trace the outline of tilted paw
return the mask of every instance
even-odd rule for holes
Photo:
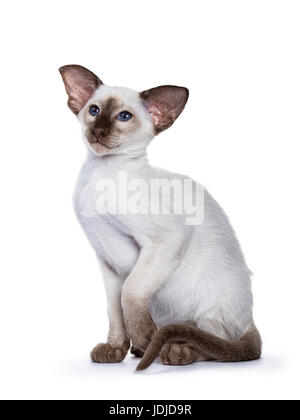
[[[187,365],[197,361],[198,358],[197,351],[187,344],[178,344],[176,343],[172,344],[166,343],[163,347],[160,354],[160,359],[163,364],[168,365]]]
[[[130,349],[131,355],[132,353],[135,357],[139,358],[142,358],[144,354],[145,353],[140,350],[134,347],[131,347],[131,351]]]
[[[91,360],[95,363],[118,363],[123,361],[126,356],[129,347],[129,343],[125,343],[121,346],[113,345],[107,343],[105,344],[100,343],[92,351],[90,355],[91,356]]]
[[[157,329],[155,325],[151,319],[152,323],[151,324],[147,324],[147,326],[144,325],[144,328],[139,328],[134,330],[134,331],[131,335],[132,346],[141,353],[144,353],[152,339],[153,335],[156,333]]]

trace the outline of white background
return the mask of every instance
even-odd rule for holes
[[[0,2],[1,67],[0,90],[1,139],[0,144],[1,217],[0,222],[1,259],[0,288],[0,398],[20,399],[171,399],[290,399],[299,397],[299,320],[300,310],[299,230],[300,54],[300,6],[298,1],[255,0],[243,1],[156,0],[146,1],[22,1]],[[76,178],[85,155],[78,123],[66,105],[66,95],[58,70],[60,66],[74,63],[84,65],[99,75],[106,84],[123,85],[140,90],[163,84],[185,85],[190,89],[190,99],[185,111],[173,127],[155,140],[149,150],[151,163],[187,174],[204,183],[227,212],[239,237],[249,265],[254,273],[255,318],[264,340],[264,355],[261,361],[246,364],[226,365],[208,363],[182,367],[165,367],[155,363],[146,373],[134,374],[136,359],[129,356],[125,363],[114,365],[96,365],[89,362],[89,352],[97,342],[105,340],[107,331],[105,294],[97,261],[73,213],[71,198]]]

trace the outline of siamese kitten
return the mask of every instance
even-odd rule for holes
[[[96,75],[83,67],[76,65],[68,65],[59,69],[68,95],[68,105],[80,122],[88,153],[77,183],[74,199],[76,213],[101,265],[108,301],[109,332],[106,344],[98,344],[91,353],[92,361],[99,363],[120,362],[124,359],[131,345],[131,352],[142,359],[136,369],[141,370],[149,366],[159,354],[162,363],[168,365],[183,365],[206,360],[225,362],[238,362],[258,359],[261,355],[261,340],[252,318],[252,298],[250,274],[238,242],[226,216],[221,208],[207,191],[203,189],[203,206],[204,216],[200,223],[187,223],[183,214],[152,214],[148,212],[137,213],[126,211],[98,211],[94,205],[98,182],[104,179],[111,181],[120,193],[120,170],[130,181],[143,180],[147,186],[154,180],[161,179],[185,181],[187,177],[151,167],[147,159],[147,147],[153,137],[171,126],[183,110],[188,99],[188,89],[174,86],[162,86],[141,92],[119,87],[105,86]],[[150,199],[154,205],[159,196],[154,194]],[[184,193],[192,195],[191,189]],[[193,186],[200,186],[193,181]]]

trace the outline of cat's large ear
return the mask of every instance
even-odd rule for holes
[[[140,93],[140,97],[143,103],[146,107],[152,118],[154,125],[157,134],[171,126],[181,113],[185,106],[189,96],[189,92],[187,88],[167,85],[168,86],[160,86]]]
[[[68,95],[68,105],[72,112],[77,115],[84,106],[89,99],[94,93],[97,88],[102,84],[101,80],[93,73],[87,69],[79,65],[66,65],[59,69],[61,75]]]

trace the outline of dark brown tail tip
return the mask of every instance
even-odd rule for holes
[[[142,360],[141,360],[136,368],[137,373],[139,371],[141,371],[147,369],[151,364],[153,361],[153,357],[149,358],[144,356]],[[155,356],[154,357],[155,359]]]
[[[175,335],[176,331],[174,333],[174,325],[170,325],[163,327],[159,330],[158,330],[152,339],[143,357],[137,366],[136,371],[141,371],[146,369],[152,364],[159,354],[163,346],[170,336]]]

